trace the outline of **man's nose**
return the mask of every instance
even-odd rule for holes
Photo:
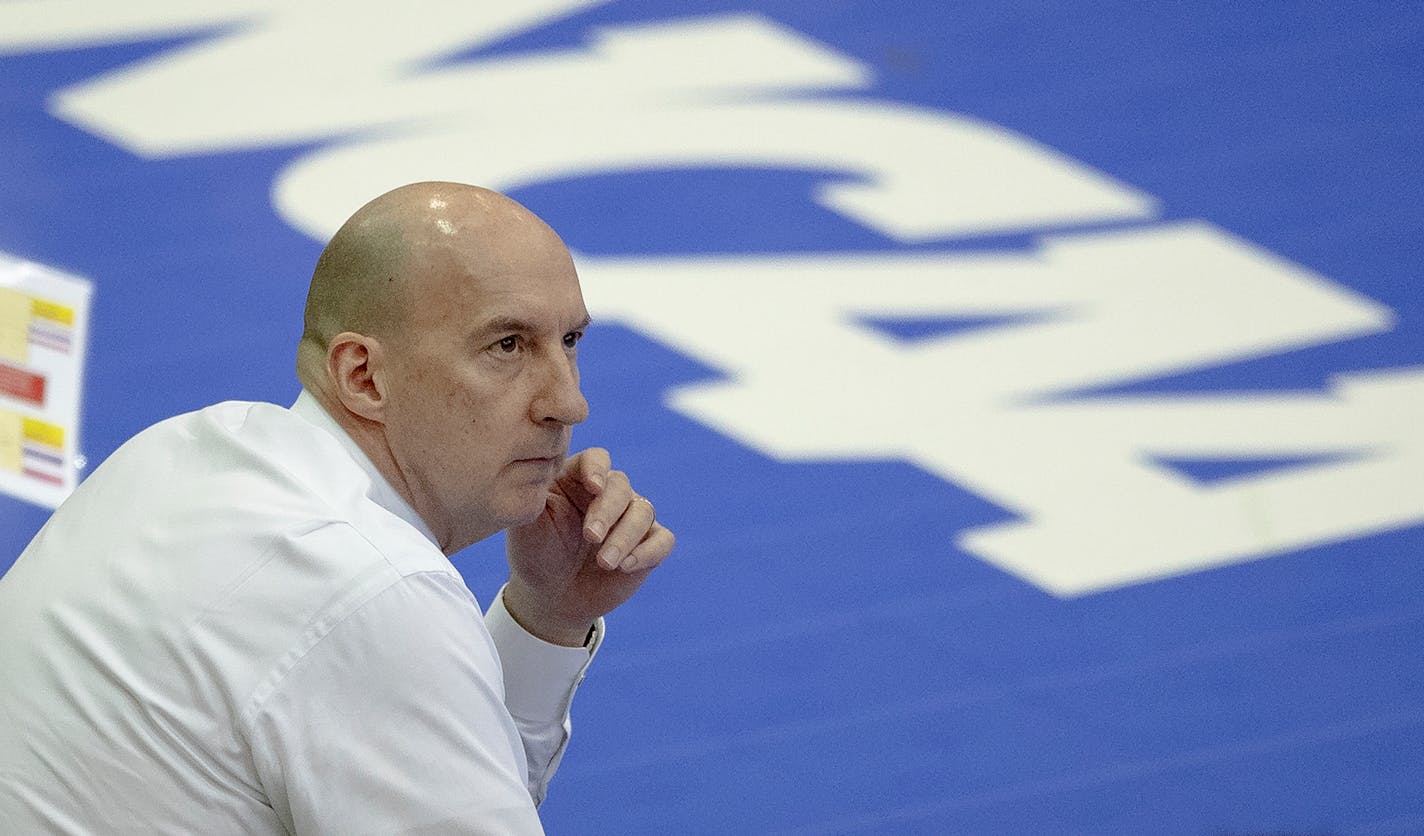
[[[564,425],[573,425],[586,420],[589,412],[588,404],[581,391],[576,358],[561,352],[549,359],[543,383],[532,404],[534,420],[541,423],[552,422]]]

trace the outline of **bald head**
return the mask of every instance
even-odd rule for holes
[[[359,209],[335,234],[320,256],[311,279],[297,363],[298,377],[309,390],[318,387],[333,337],[346,331],[382,338],[399,332],[420,289],[421,276],[443,270],[499,270],[509,248],[540,239],[559,239],[545,223],[514,200],[485,188],[449,182],[422,182],[399,187],[376,198]]]

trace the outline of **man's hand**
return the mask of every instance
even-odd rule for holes
[[[544,511],[536,520],[507,532],[507,551],[511,572],[504,596],[507,610],[527,631],[548,642],[569,646],[582,646],[594,621],[623,603],[641,586],[648,574],[668,556],[675,541],[671,531],[657,522],[651,502],[635,493],[626,474],[612,469],[608,451],[593,447],[568,459],[549,493]]]

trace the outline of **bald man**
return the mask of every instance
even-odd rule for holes
[[[159,423],[120,447],[62,506],[0,582],[0,823],[14,833],[321,833],[526,834],[542,832],[536,810],[569,740],[569,705],[603,637],[603,616],[628,599],[672,550],[673,536],[602,449],[569,455],[570,428],[588,415],[578,380],[577,348],[589,320],[572,259],[557,235],[527,209],[495,192],[453,183],[419,183],[395,189],[361,208],[332,238],[314,270],[296,364],[303,391],[292,408],[231,401]],[[484,612],[446,558],[498,531],[507,531],[509,581]]]

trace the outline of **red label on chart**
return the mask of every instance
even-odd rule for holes
[[[46,381],[44,377],[0,362],[0,394],[28,401],[38,406],[43,406]]]

